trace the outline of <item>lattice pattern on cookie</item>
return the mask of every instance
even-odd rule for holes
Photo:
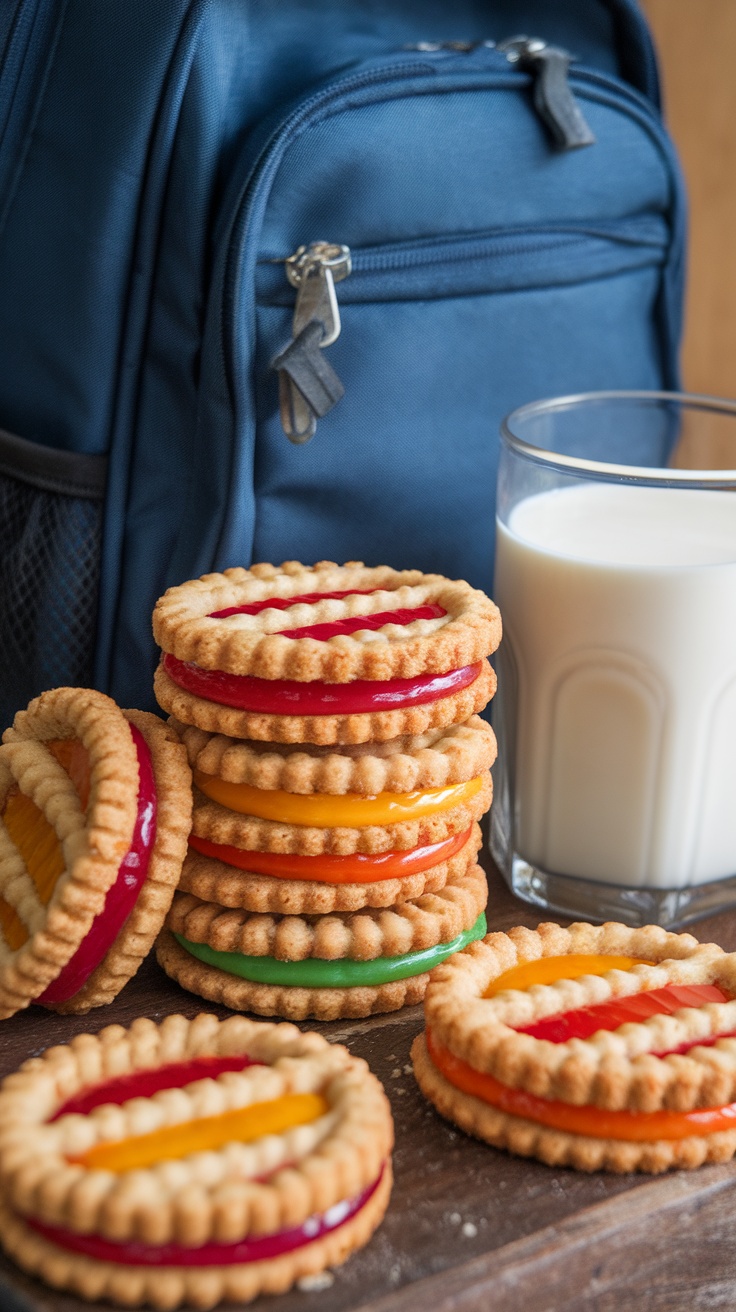
[[[517,1030],[544,1017],[674,984],[718,984],[730,998],[736,998],[736,955],[727,955],[714,944],[700,944],[689,934],[669,934],[654,925],[635,930],[615,923],[597,927],[578,923],[567,929],[547,923],[532,931],[521,928],[488,937],[436,969],[425,1003],[428,1028],[448,1050],[478,1071],[487,1072],[504,1084],[545,1098],[615,1110],[652,1111],[667,1109],[682,1111],[726,1104],[736,1096],[736,1038],[721,1038],[711,1046],[696,1046],[683,1053],[670,1051],[691,1041],[736,1030],[736,1001],[713,1003],[627,1024],[614,1031],[600,1030],[590,1038],[554,1043]],[[570,954],[625,955],[649,963],[618,970],[483,996],[495,979],[520,963]]]
[[[292,562],[275,572],[257,574],[259,566],[206,576],[168,590],[154,610],[154,636],[164,651],[206,669],[270,679],[324,680],[341,683],[361,678],[376,679],[411,677],[430,672],[440,673],[474,664],[494,650],[500,639],[500,623],[494,603],[467,584],[413,571],[398,572],[383,566],[372,570],[354,562],[342,567],[326,561],[310,569]],[[301,630],[354,618],[387,615],[386,625],[319,637],[301,636]],[[256,614],[230,613],[220,619],[221,612],[261,603],[269,598],[310,597],[333,593],[348,595],[296,603],[285,610],[267,607]],[[429,607],[445,613],[400,623],[391,622],[391,612]]]
[[[136,794],[130,783],[137,778],[137,757],[129,727],[114,702],[101,694],[80,689],[56,689],[36,699],[5,733],[0,762],[0,1015],[9,1015],[40,995],[72,956],[98,914],[131,841],[136,811]],[[84,810],[76,787],[51,748],[68,740],[79,742],[89,761],[89,797]],[[38,866],[40,884],[36,885],[27,862],[32,859],[24,843],[27,826],[39,825],[47,860]]]
[[[453,880],[437,893],[429,893],[390,909],[357,913],[320,915],[314,917],[265,915],[225,909],[185,893],[177,893],[167,920],[168,928],[194,942],[204,943],[217,950],[255,956],[271,956],[281,960],[300,961],[308,958],[366,960],[421,951],[449,941],[475,924],[487,901],[487,886],[482,868],[476,865],[466,874]]]
[[[338,795],[353,793],[370,797],[383,792],[402,793],[470,780],[491,767],[496,755],[496,742],[491,727],[474,714],[465,724],[430,730],[413,737],[404,737],[381,744],[360,744],[343,747],[340,752],[317,746],[280,746],[253,741],[235,740],[172,721],[187,749],[190,765],[210,776],[271,790],[279,789],[302,794],[317,792]]]
[[[362,1061],[313,1034],[302,1035],[291,1026],[262,1026],[235,1016],[224,1022],[203,1014],[191,1022],[174,1015],[158,1026],[142,1018],[127,1031],[113,1025],[95,1037],[86,1035],[30,1061],[5,1082],[0,1093],[0,1182],[3,1194],[17,1213],[82,1233],[94,1233],[118,1242],[179,1243],[232,1242],[249,1233],[268,1233],[303,1223],[308,1217],[358,1193],[377,1179],[391,1148],[391,1121],[383,1091]],[[262,1139],[118,1174],[90,1170],[71,1160],[97,1145],[177,1126],[283,1096],[318,1092],[326,1102],[329,1111],[309,1124],[277,1136],[277,1144]],[[82,1115],[73,1113],[48,1121],[69,1097],[109,1077],[204,1056],[232,1056],[237,1053],[263,1063],[114,1105],[110,1102]],[[267,1180],[247,1179],[242,1173],[262,1175],[261,1166],[269,1173]]]

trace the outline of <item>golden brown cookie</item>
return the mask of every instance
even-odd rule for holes
[[[239,860],[240,869],[222,860],[203,855],[192,847],[183,864],[179,888],[205,901],[214,902],[223,907],[244,909],[253,912],[294,915],[357,911],[367,908],[391,907],[424,894],[439,892],[449,881],[465,874],[475,862],[482,840],[480,827],[476,822],[470,830],[420,850],[357,857],[345,870],[347,858],[250,853],[229,849],[230,861]],[[269,869],[280,873],[254,873],[246,868],[264,860]],[[404,860],[411,866],[421,864],[413,873],[392,875],[391,871],[405,869]],[[348,882],[324,882],[329,877],[334,880],[343,879]],[[437,859],[448,851],[453,853],[443,859]]]
[[[422,1089],[444,1114],[488,1142],[553,1163],[593,1169],[656,1171],[729,1158],[736,1149],[736,962],[736,955],[651,925],[637,930],[613,923],[597,927],[581,923],[563,929],[554,924],[490,935],[436,970],[425,1001],[426,1035],[414,1048],[415,1070]]]
[[[200,1015],[192,1021],[173,1015],[158,1026],[143,1017],[126,1030],[113,1025],[96,1036],[84,1035],[27,1062],[0,1090],[0,1243],[20,1266],[59,1289],[124,1305],[173,1309],[184,1303],[206,1310],[223,1299],[247,1301],[261,1292],[277,1292],[342,1260],[367,1241],[385,1212],[391,1185],[392,1122],[385,1095],[363,1061],[312,1033],[302,1034],[293,1027]]]
[[[235,1009],[296,1019],[312,1016],[324,1020],[368,1015],[396,1009],[422,999],[431,969],[485,932],[486,882],[481,867],[476,867],[449,887],[388,911],[308,917],[251,916],[242,912],[225,910],[184,894],[179,896],[157,946],[158,960],[168,974],[191,991]]]
[[[326,561],[311,567],[288,561],[279,568],[267,564],[231,569],[171,588],[156,604],[153,620],[154,637],[165,653],[204,669],[269,680],[323,681],[328,683],[409,678],[428,673],[441,673],[479,662],[497,648],[501,635],[500,616],[490,599],[466,583],[415,571],[396,571],[387,566],[367,568],[359,561],[340,566]],[[327,625],[335,630],[318,637],[300,634],[301,629]],[[361,627],[360,619],[372,622]],[[376,627],[374,617],[384,621]]]
[[[191,775],[184,750],[172,730],[154,716],[135,711],[123,712],[103,694],[83,689],[55,689],[34,700],[5,734],[0,758],[0,1014],[9,1015],[34,999],[55,1010],[83,1012],[114,997],[136,970],[150,948],[167,911],[180,874],[191,818]]]

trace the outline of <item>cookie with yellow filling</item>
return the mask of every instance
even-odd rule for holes
[[[55,1010],[81,1012],[111,1000],[132,976],[151,947],[166,914],[181,871],[191,819],[191,775],[184,750],[172,730],[152,714],[120,710],[110,698],[91,690],[61,687],[43,694],[17,715],[0,748],[0,1014],[8,1016],[35,1000]]]
[[[420,1088],[441,1112],[463,1128],[498,1147],[584,1170],[656,1171],[730,1159],[736,1149],[736,956],[685,934],[673,934],[653,925],[634,930],[614,922],[598,927],[580,923],[565,929],[553,924],[489,935],[436,970],[425,998],[426,1033],[416,1040],[411,1054]]]
[[[495,690],[495,676],[486,659],[497,647],[502,633],[499,614],[491,600],[465,582],[382,566],[370,569],[355,561],[342,566],[327,561],[311,567],[288,561],[280,567],[262,564],[203,577],[168,590],[154,610],[154,634],[163,651],[154,688],[161,706],[185,723],[228,736],[277,742],[350,743],[377,742],[461,722],[483,708]]]
[[[426,895],[388,910],[309,916],[263,915],[224,909],[186,894],[177,894],[158,946],[158,960],[167,972],[189,990],[235,1009],[299,1019],[311,1016],[324,1020],[368,1015],[396,1009],[422,999],[431,968],[485,932],[486,881],[482,869],[476,865],[466,874],[451,881],[438,893]]]
[[[364,1062],[314,1033],[300,1033],[295,1027],[200,1015],[191,1021],[172,1015],[158,1025],[142,1017],[126,1029],[113,1025],[96,1036],[84,1035],[26,1062],[0,1089],[0,1244],[21,1267],[53,1287],[96,1301],[172,1310],[184,1304],[207,1310],[223,1300],[244,1303],[262,1292],[283,1292],[301,1278],[339,1263],[368,1240],[385,1213],[391,1186],[392,1120],[384,1092]]]

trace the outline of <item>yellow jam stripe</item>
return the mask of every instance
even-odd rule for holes
[[[508,970],[493,980],[484,993],[484,997],[492,997],[502,990],[511,989],[523,990],[538,984],[550,984],[563,979],[575,979],[585,975],[602,975],[611,970],[630,970],[636,965],[653,963],[630,957],[598,954],[570,954],[566,955],[545,957],[521,964]]]
[[[295,794],[280,790],[267,790],[244,784],[231,783],[195,770],[195,783],[206,796],[231,810],[259,818],[286,823],[323,827],[381,825],[416,819],[450,809],[470,800],[479,792],[483,782],[482,776],[460,784],[403,794],[382,793],[370,798],[357,795]]]
[[[198,1152],[215,1150],[230,1142],[248,1142],[269,1134],[277,1134],[297,1126],[311,1122],[326,1114],[329,1109],[328,1102],[319,1094],[289,1094],[278,1099],[258,1103],[233,1111],[172,1126],[144,1135],[97,1145],[81,1156],[68,1159],[89,1169],[105,1170],[117,1173],[145,1168],[165,1160],[174,1160]]]

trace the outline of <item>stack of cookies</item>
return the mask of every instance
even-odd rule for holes
[[[296,1019],[370,1015],[420,1001],[433,967],[485,933],[486,882],[476,858],[481,839],[478,822],[490,805],[495,739],[480,716],[496,686],[487,658],[501,639],[500,615],[490,599],[465,583],[412,571],[323,562],[313,567],[290,563],[233,569],[170,589],[154,610],[154,632],[163,652],[155,683],[156,696],[185,744],[195,780],[193,830],[181,882],[158,945],[158,957],[166,972],[193,992],[236,1009]]]

